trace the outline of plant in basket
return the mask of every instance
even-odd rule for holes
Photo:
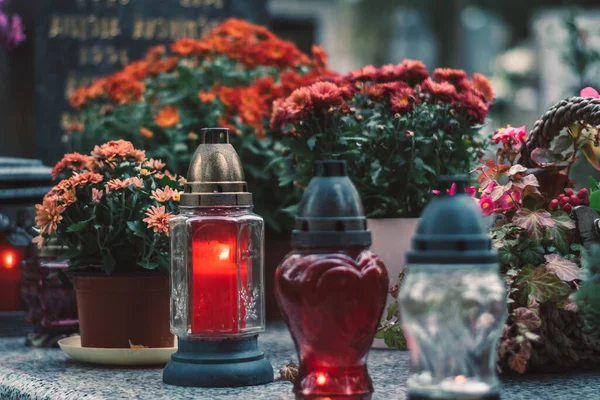
[[[277,190],[277,178],[271,161],[280,154],[281,147],[272,136],[267,134],[273,100],[287,95],[297,87],[313,81],[317,76],[333,74],[326,70],[327,54],[318,46],[313,47],[312,58],[303,53],[291,43],[280,39],[266,28],[237,19],[228,19],[216,27],[201,39],[182,39],[171,44],[169,53],[163,45],[149,49],[145,59],[133,62],[122,70],[75,91],[70,100],[72,106],[78,110],[77,119],[70,127],[66,136],[67,143],[76,151],[90,151],[93,146],[108,140],[125,139],[147,152],[148,157],[162,159],[172,171],[185,175],[193,153],[199,143],[199,133],[202,128],[214,126],[227,127],[233,134],[231,140],[244,163],[247,181],[255,190],[257,209],[272,229],[280,230],[279,210],[297,199],[293,190]]]
[[[480,197],[478,201],[484,214],[495,216],[495,224],[492,230],[493,244],[499,251],[502,271],[508,290],[509,316],[498,348],[500,368],[505,372],[557,371],[569,368],[590,368],[597,364],[599,346],[582,330],[583,322],[572,294],[577,291],[584,277],[581,270],[584,249],[581,230],[572,218],[574,207],[590,205],[588,189],[573,190],[574,182],[569,180],[569,172],[581,153],[597,168],[598,162],[593,152],[593,144],[599,139],[596,129],[584,122],[585,116],[577,113],[572,119],[563,116],[561,122],[548,132],[549,121],[567,104],[573,109],[587,101],[579,97],[560,103],[541,119],[528,137],[524,127],[500,129],[491,139],[499,146],[495,159],[486,160],[477,169]],[[563,126],[567,128],[565,132],[561,132]]]
[[[271,122],[272,131],[278,132],[287,153],[281,158],[282,170],[280,184],[285,186],[292,182],[301,187],[305,186],[312,176],[312,167],[317,160],[342,159],[347,162],[350,175],[360,194],[374,239],[374,251],[378,253],[390,270],[390,276],[397,277],[404,267],[404,252],[408,250],[412,234],[416,228],[418,217],[428,201],[440,175],[465,173],[480,158],[484,145],[479,135],[479,129],[485,118],[494,96],[489,80],[477,73],[470,79],[463,70],[436,69],[431,77],[422,61],[406,60],[397,65],[386,65],[380,68],[369,65],[340,78],[325,80],[297,89],[287,98],[276,101]],[[378,336],[394,347],[405,347],[398,320],[397,309],[391,309]]]
[[[96,146],[89,156],[77,153],[68,154],[53,168],[53,178],[64,177],[44,198],[42,204],[36,205],[36,221],[41,233],[34,241],[42,248],[49,239],[69,249],[67,257],[77,297],[83,347],[128,347],[132,344],[153,347],[171,347],[174,341],[169,329],[169,292],[167,271],[169,266],[169,220],[177,211],[183,179],[169,172],[161,160],[147,159],[144,151],[136,149],[130,142],[119,140]]]

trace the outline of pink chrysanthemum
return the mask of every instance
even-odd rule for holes
[[[169,222],[173,215],[172,213],[165,213],[165,207],[163,206],[158,207],[152,206],[147,210],[146,215],[148,217],[142,220],[148,225],[148,228],[152,229],[156,233],[161,233],[165,234],[169,237]]]

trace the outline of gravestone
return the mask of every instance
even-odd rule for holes
[[[110,74],[132,61],[143,58],[148,48],[160,44],[169,44],[175,40],[187,37],[197,38],[221,21],[229,17],[236,17],[262,24],[268,23],[266,0],[44,0],[36,2],[35,40],[36,52],[36,136],[37,154],[45,163],[51,165],[61,157],[64,151],[61,139],[65,128],[73,119],[73,112],[68,105],[68,97],[76,88],[90,83],[96,78]]]

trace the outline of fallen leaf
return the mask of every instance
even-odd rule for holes
[[[148,346],[140,345],[136,345],[131,342],[131,340],[129,340],[129,343],[130,349],[145,349],[149,348]]]

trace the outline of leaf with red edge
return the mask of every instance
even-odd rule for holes
[[[532,331],[537,329],[541,327],[542,322],[539,316],[533,311],[528,308],[524,307],[519,307],[514,311],[513,315],[515,323],[522,329],[526,331]]]
[[[594,151],[593,146],[591,142],[586,142],[580,147],[581,151],[590,164],[597,170],[600,170],[600,162]]]
[[[541,148],[537,148],[532,151],[531,155],[531,159],[538,165],[543,167],[556,164],[564,161],[563,155],[555,152],[549,149]]]
[[[572,281],[576,279],[580,279],[580,270],[574,262],[565,259],[557,254],[550,254],[545,256],[546,264],[546,268],[550,271],[554,273],[561,279],[568,282]]]
[[[534,212],[525,208],[521,208],[515,213],[512,223],[526,230],[532,240],[541,241],[545,236],[547,229],[555,227],[555,222],[548,211],[541,209],[537,210]]]

